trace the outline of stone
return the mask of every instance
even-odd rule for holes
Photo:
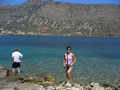
[[[57,86],[56,85],[55,90],[62,90],[65,89],[61,86]]]
[[[86,87],[80,86],[79,90],[92,90],[88,87]]]
[[[79,90],[79,88],[73,87],[72,86],[71,90]]]
[[[105,90],[104,87],[93,87],[92,90]]]
[[[83,90],[84,90],[84,87],[82,86],[78,89]]]
[[[34,85],[36,88],[36,90],[45,90],[45,88],[41,85],[34,84],[36,85]]]
[[[114,89],[110,87],[106,87],[108,88],[105,88],[105,90],[112,90]]]
[[[34,82],[34,78],[32,77],[25,77],[24,80],[24,82]]]
[[[99,87],[100,86],[99,83],[94,83],[94,87]]]
[[[5,78],[6,76],[6,70],[0,70],[0,78]]]
[[[3,88],[5,89],[1,89],[4,90],[16,90],[13,88]]]
[[[80,87],[80,84],[74,83],[73,86],[76,87]]]
[[[9,76],[9,69],[4,67],[1,67],[0,65],[0,79],[5,78]]]
[[[49,86],[45,89],[48,90],[53,90],[56,89],[52,86]]]
[[[44,77],[44,81],[56,82],[55,78],[50,75]]]

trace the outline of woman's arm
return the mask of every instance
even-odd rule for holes
[[[77,59],[76,60],[75,54],[72,54],[73,60],[73,62],[71,66],[72,66],[76,63]]]
[[[66,66],[66,62],[65,55],[64,53],[64,68]]]

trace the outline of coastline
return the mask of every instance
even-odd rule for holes
[[[112,35],[98,34],[84,34],[76,33],[62,34],[48,33],[25,33],[21,34],[17,33],[16,34],[12,33],[14,34],[0,34],[0,36],[4,36],[11,35],[15,36],[13,35],[17,36],[21,36],[30,35],[37,36],[35,35],[48,36],[80,36],[93,37],[107,37],[110,38],[108,37],[113,38],[119,38],[120,37],[119,33],[118,35]]]
[[[106,84],[102,84],[101,82],[101,84],[96,82],[89,82],[91,83],[87,82],[87,83],[81,81],[81,83],[72,82],[72,84],[71,82],[72,86],[68,88],[67,86],[66,88],[66,81],[62,81],[58,82],[56,80],[53,76],[49,75],[44,76],[43,78],[39,77],[32,77],[28,75],[28,76],[19,75],[11,72],[8,67],[0,66],[0,90],[117,90],[118,87]]]

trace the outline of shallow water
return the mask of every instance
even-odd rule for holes
[[[32,76],[36,75],[39,76],[43,76],[47,74],[50,74],[56,77],[56,79],[60,81],[66,79],[65,75],[65,71],[63,67],[63,56],[66,51],[65,49],[69,44],[72,48],[72,52],[75,53],[76,57],[77,57],[77,61],[73,68],[72,75],[72,80],[76,82],[89,82],[94,81],[103,83],[103,82],[107,83],[116,84],[120,83],[120,75],[119,77],[120,69],[119,70],[120,62],[120,38],[115,38],[95,37],[90,37],[70,36],[36,36],[28,35],[24,36],[6,35],[2,35],[4,36],[0,36],[0,65],[3,65],[11,67],[11,54],[14,48],[18,47],[20,51],[24,56],[21,69],[25,72],[29,72]]]

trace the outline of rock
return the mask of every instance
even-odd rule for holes
[[[79,90],[79,88],[73,87],[72,86],[71,90]]]
[[[38,87],[34,86],[36,85],[32,83],[23,83],[25,84],[21,84],[17,85],[16,90],[37,90]],[[38,88],[38,90],[39,90],[39,89]]]
[[[56,82],[56,79],[50,75],[44,77],[44,81]]]
[[[34,85],[36,88],[36,90],[45,90],[45,88],[41,85],[34,84],[36,85]]]
[[[3,88],[5,89],[1,89],[4,90],[16,90],[13,88]]]
[[[105,90],[104,87],[94,87],[90,90]]]
[[[8,81],[18,81],[18,80],[23,82],[24,80],[25,79],[21,76],[16,74],[11,74],[5,79]]]
[[[32,77],[25,77],[24,80],[24,82],[34,82],[36,80]]]
[[[6,76],[6,70],[0,70],[0,78],[5,78]]]
[[[90,88],[86,86],[87,87],[81,86],[80,85],[79,90],[92,90]]]
[[[57,86],[56,85],[55,90],[64,90],[65,88],[61,86]]]
[[[106,87],[108,88],[105,88],[105,90],[114,90],[114,89],[110,87]]]
[[[1,67],[0,65],[0,79],[1,79],[5,78],[9,76],[9,69],[5,67]]]
[[[67,81],[64,81],[60,82],[59,86],[65,86],[66,82]]]
[[[80,87],[80,84],[74,83],[73,86],[76,87]]]
[[[48,90],[53,90],[56,89],[52,86],[49,86],[45,89]]]
[[[92,88],[94,86],[95,82],[91,82],[90,85]]]
[[[109,84],[105,84],[105,83],[101,85],[104,87],[110,87],[110,85]]]
[[[82,87],[81,85],[80,90],[84,90],[83,85]]]
[[[93,82],[89,84],[91,85],[89,86],[94,87],[99,87],[101,85],[98,83]]]
[[[94,87],[99,87],[100,86],[99,83],[94,83]]]

